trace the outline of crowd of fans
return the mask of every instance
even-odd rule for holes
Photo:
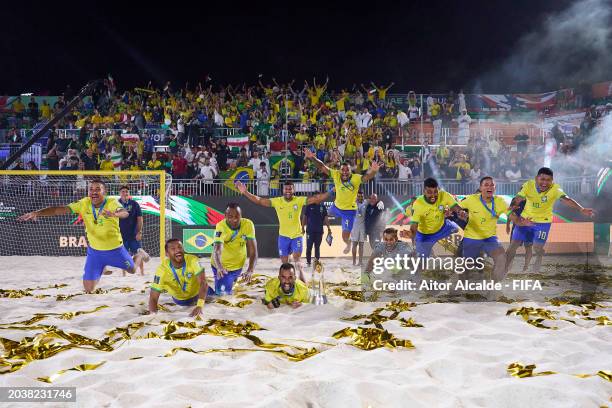
[[[259,82],[259,86],[223,87],[203,86],[176,88],[169,82],[161,90],[150,87],[117,93],[111,88],[106,92],[82,101],[49,134],[46,147],[46,167],[51,170],[144,170],[165,170],[176,179],[200,178],[212,183],[222,172],[238,167],[251,167],[257,179],[289,178],[307,181],[324,177],[303,157],[303,148],[312,149],[329,167],[337,167],[344,161],[349,162],[354,172],[365,173],[374,160],[381,164],[380,178],[395,178],[401,180],[434,176],[465,182],[475,181],[487,173],[500,180],[515,181],[530,177],[545,146],[533,146],[524,130],[514,137],[515,145],[508,146],[495,136],[484,137],[469,130],[471,120],[466,110],[464,94],[450,94],[440,101],[430,96],[422,104],[413,91],[408,94],[408,108],[402,111],[386,98],[393,83],[387,86],[374,84],[335,91],[328,89],[328,82],[305,82],[301,90],[292,82],[281,86],[272,77],[272,84]],[[33,98],[29,101],[18,98],[12,105],[12,115],[3,115],[3,127],[12,128],[8,135],[10,142],[22,143],[19,126],[31,127],[61,111],[74,93],[68,91],[51,106],[45,100],[40,107]],[[597,113],[589,111],[575,138],[567,137],[556,126],[551,133],[560,151],[575,148],[594,123]],[[433,148],[423,136],[410,135],[406,130],[411,122],[420,121],[422,115],[433,123]],[[215,132],[221,128],[234,128],[247,140],[243,147],[233,149]],[[396,149],[397,140],[403,136],[422,148],[407,154]],[[452,121],[458,123],[450,141],[466,146],[447,146],[440,132],[441,128],[449,128]],[[272,154],[280,154],[284,157],[277,166],[271,167]],[[162,145],[152,137],[153,129],[164,134]],[[18,167],[32,167],[34,163],[18,163]],[[70,129],[68,133],[56,129]]]

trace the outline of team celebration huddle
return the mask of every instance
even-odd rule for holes
[[[492,280],[502,281],[512,265],[517,249],[522,245],[536,253],[533,272],[539,272],[552,220],[554,205],[558,200],[588,217],[593,217],[593,210],[582,206],[564,193],[560,186],[554,182],[552,169],[544,167],[539,169],[534,179],[527,181],[509,204],[496,193],[495,179],[488,176],[482,177],[478,191],[458,201],[432,178],[424,179],[423,191],[404,212],[410,217],[410,229],[399,231],[394,228],[387,228],[377,234],[368,234],[373,252],[365,268],[365,280],[370,275],[376,258],[387,257],[400,253],[415,257],[431,258],[435,244],[463,230],[463,239],[455,255],[464,258],[477,258],[487,254],[494,262]],[[278,276],[268,280],[262,302],[271,309],[286,305],[296,308],[311,300],[302,261],[304,224],[308,224],[307,263],[311,267],[311,250],[315,247],[315,262],[319,262],[323,225],[327,224],[329,245],[332,239],[327,210],[322,204],[332,194],[336,195],[328,213],[340,219],[345,256],[352,248],[355,265],[355,250],[359,245],[359,261],[362,261],[364,234],[364,214],[368,207],[380,212],[385,204],[372,199],[364,203],[360,186],[373,178],[380,167],[375,161],[365,175],[354,174],[346,162],[338,170],[328,168],[310,149],[304,149],[304,156],[334,181],[330,192],[306,196],[296,196],[293,182],[284,183],[281,197],[263,198],[249,192],[246,185],[237,180],[236,189],[249,200],[257,205],[274,208],[279,222],[278,253],[281,263]],[[171,238],[165,242],[165,258],[157,269],[150,290],[148,312],[157,313],[160,294],[167,291],[176,305],[193,307],[190,316],[200,315],[207,298],[232,294],[234,285],[240,278],[248,282],[255,270],[258,256],[255,224],[244,216],[239,205],[233,201],[227,205],[223,219],[216,224],[210,266],[214,285],[208,286],[203,259],[185,253],[181,239]],[[73,213],[82,216],[89,244],[84,268],[83,285],[86,292],[92,292],[103,274],[112,274],[106,267],[115,267],[133,275],[139,268],[144,275],[144,263],[151,259],[141,246],[143,219],[139,204],[130,198],[129,186],[121,186],[119,200],[107,196],[105,181],[97,179],[89,182],[88,196],[66,206],[49,207],[22,215],[18,221],[35,221],[39,218]],[[509,248],[505,251],[497,235],[497,223],[503,217],[512,225]]]

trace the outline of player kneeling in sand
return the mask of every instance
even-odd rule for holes
[[[63,206],[50,207],[25,214],[18,218],[19,221],[36,221],[38,217],[58,216],[73,213],[81,216],[85,227],[88,244],[86,261],[84,269],[83,284],[85,292],[90,293],[94,290],[106,266],[121,268],[131,274],[135,273],[135,266],[147,261],[150,256],[140,247],[133,259],[123,245],[119,224],[119,219],[126,218],[129,214],[115,198],[106,198],[106,188],[104,182],[100,180],[93,180],[89,183],[88,196],[76,202]]]
[[[269,309],[278,308],[282,303],[298,309],[303,303],[309,303],[309,290],[305,283],[296,279],[295,270],[294,266],[289,263],[283,263],[280,268],[278,277],[270,279],[265,286],[265,295],[263,302]]]
[[[394,228],[386,228],[383,233],[383,240],[376,245],[369,259],[365,268],[365,272],[362,276],[362,285],[370,282],[372,273],[373,273],[376,259],[380,258],[384,259],[388,258],[395,259],[398,255],[402,258],[406,255],[412,258],[415,254],[414,246],[404,241],[400,241],[398,237],[398,231]],[[402,235],[409,237],[411,233],[409,231]],[[395,272],[395,267],[394,269],[390,272]]]
[[[207,294],[213,290],[208,287],[206,280],[204,268],[199,264],[199,260],[196,256],[185,254],[181,241],[175,238],[168,240],[165,245],[165,249],[167,257],[157,269],[151,288],[148,308],[150,313],[156,313],[158,310],[158,303],[161,292],[166,292],[171,295],[174,303],[180,306],[196,306],[191,312],[190,316],[194,317],[200,315],[206,299]]]

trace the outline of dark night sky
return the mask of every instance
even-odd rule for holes
[[[0,42],[0,94],[49,90],[53,95],[64,89],[67,83],[78,89],[89,79],[103,77],[111,71],[120,89],[170,80],[176,84],[193,83],[204,79],[208,72],[216,83],[254,83],[259,73],[282,80],[296,79],[298,86],[315,75],[322,81],[328,73],[333,89],[376,79],[377,83],[397,82],[394,91],[430,92],[467,87],[483,72],[492,69],[511,53],[519,38],[536,28],[549,13],[557,12],[570,4],[568,0],[456,1],[413,2],[403,7],[386,5],[382,8],[367,7],[349,6],[346,1],[339,8],[285,10],[276,9],[240,10],[244,16],[231,16],[220,11],[213,15],[205,2],[195,3],[177,2],[177,7],[152,7],[150,2],[145,6],[96,4],[86,1],[69,9],[52,10],[51,6],[61,2],[45,2],[46,6],[10,2],[4,6]],[[511,84],[505,84],[488,92],[512,91]]]

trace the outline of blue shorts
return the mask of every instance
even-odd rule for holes
[[[214,294],[218,296],[225,294],[232,294],[233,286],[235,282],[239,277],[241,275],[242,269],[239,269],[234,271],[230,271],[220,279],[218,279],[217,274],[217,270],[215,266],[211,266],[215,283],[215,287]]]
[[[96,250],[89,247],[87,249],[87,255],[84,270],[83,280],[98,280],[102,275],[105,266],[110,266],[125,269],[130,269],[134,268],[134,263],[132,258],[124,246],[119,246],[121,247],[111,250]]]
[[[301,255],[302,251],[302,237],[298,237],[292,239],[285,236],[280,236],[279,234],[278,241],[278,251],[280,257],[289,256],[290,254],[297,253]]]
[[[498,241],[497,236],[493,236],[485,239],[479,239],[463,238],[463,258],[471,258],[475,259],[479,257],[481,252],[483,251],[491,257],[492,252],[498,248],[501,248],[501,245]]]
[[[459,228],[456,223],[446,219],[443,225],[440,230],[435,233],[431,234],[424,234],[417,231],[415,239],[416,252],[417,256],[424,257],[428,257],[431,255],[431,251],[436,242],[442,239],[446,238],[455,233],[458,232]]]
[[[525,233],[525,239],[521,244],[525,246],[525,247],[534,245],[533,244],[533,231],[532,231]],[[514,225],[513,223],[512,229],[510,234],[511,238],[513,234],[516,227],[515,223]]]
[[[126,249],[130,254],[134,255],[141,246],[141,242],[134,239],[123,239],[123,244]]]
[[[549,231],[551,227],[551,223],[534,223],[534,226],[515,226],[515,227],[512,233],[511,240],[515,241],[526,242],[532,242],[538,245],[544,245],[547,240]]]
[[[183,300],[182,300],[172,297],[172,299],[176,305],[183,306],[188,306],[195,305],[197,302],[199,295],[197,295],[189,299]]]
[[[340,217],[342,221],[342,231],[346,231],[351,232],[356,215],[357,210],[341,210],[336,207],[334,203],[329,209],[328,213],[334,216]]]

